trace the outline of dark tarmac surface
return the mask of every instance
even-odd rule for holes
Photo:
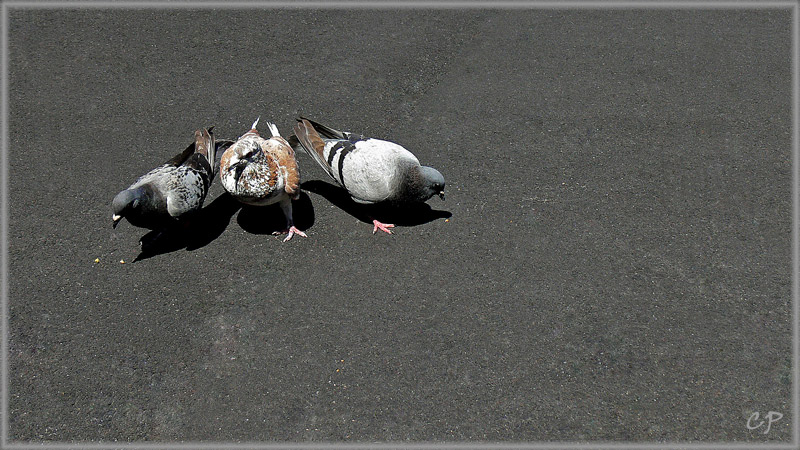
[[[576,10],[249,10],[11,10],[9,14],[9,438],[13,441],[495,441],[792,441],[791,374],[791,10]],[[306,154],[298,156],[307,193],[295,205],[307,237],[284,242],[270,233],[279,210],[242,209],[225,195],[217,178],[206,202],[205,219],[183,242],[134,263],[144,231],[124,223],[112,231],[110,200],[137,177],[187,146],[198,127],[214,125],[218,137],[236,138],[259,116],[276,124],[285,136],[299,114],[341,129],[394,140],[445,174],[448,200],[432,199],[390,235],[375,234]],[[782,412],[768,433],[746,427],[752,413]]]

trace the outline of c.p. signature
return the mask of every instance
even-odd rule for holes
[[[762,434],[768,434],[771,428],[772,424],[778,421],[783,417],[782,413],[774,411],[769,411],[765,417],[766,421],[760,419],[760,413],[757,411],[750,415],[747,421],[746,427],[750,430],[755,430],[761,428],[766,422],[766,427]]]

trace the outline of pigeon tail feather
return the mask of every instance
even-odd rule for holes
[[[305,120],[322,136],[329,139],[348,139],[346,133],[336,130],[301,116],[297,121]]]
[[[310,156],[336,181],[336,179],[333,174],[333,170],[324,157],[324,149],[325,145],[323,140],[312,125],[307,119],[300,118],[294,127],[295,135],[302,148]]]
[[[268,127],[273,137],[280,137],[280,135],[279,131],[277,127],[274,123],[268,122],[267,123]]]
[[[215,160],[216,145],[214,137],[211,131],[212,128],[197,130],[195,132],[195,152],[203,155],[212,167]]]

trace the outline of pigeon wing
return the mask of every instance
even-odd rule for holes
[[[168,181],[169,189],[167,190],[166,201],[167,212],[174,218],[178,218],[185,214],[198,209],[201,207],[207,193],[210,182],[206,174],[186,165],[179,168],[172,174],[172,178]],[[207,161],[203,161],[207,165]]]
[[[356,202],[364,203],[376,203],[395,198],[403,187],[401,185],[405,179],[405,173],[409,168],[420,164],[415,156],[397,144],[387,141],[375,139],[368,139],[354,143],[350,151],[342,151],[338,157],[333,158],[334,163],[339,169],[337,174],[341,179],[342,183]]]

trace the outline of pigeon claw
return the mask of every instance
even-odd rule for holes
[[[292,237],[296,234],[303,237],[307,237],[307,235],[303,232],[298,229],[294,226],[292,226],[287,230],[288,234],[284,240],[283,238],[283,242],[289,241]]]
[[[389,234],[393,233],[388,229],[396,226],[393,224],[386,224],[382,223],[377,220],[373,220],[374,227],[373,229],[373,233],[374,235],[377,231],[379,229]]]

